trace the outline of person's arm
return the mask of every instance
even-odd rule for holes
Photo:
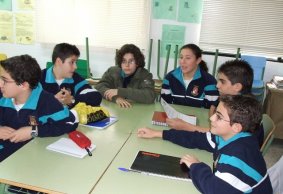
[[[138,79],[134,79],[134,78],[130,81],[137,81],[141,83],[135,83],[133,84],[138,87],[135,88],[131,87],[123,88],[118,88],[118,96],[140,103],[150,104],[154,102],[155,99],[154,82],[152,78],[152,74],[148,72],[147,71],[147,75]]]
[[[112,74],[116,74],[113,70],[112,71],[113,67],[110,67],[103,75],[102,77],[95,87],[95,89],[97,89],[102,96],[105,97],[104,95],[106,91],[110,89],[115,89],[113,88],[114,84],[114,80],[112,76],[114,75]]]
[[[42,124],[38,126],[38,136],[41,137],[59,136],[63,134],[68,133],[75,130],[78,126],[78,122],[75,116],[68,108],[64,107],[63,109],[51,115],[45,116],[40,117],[39,120]],[[56,115],[60,115],[61,116],[56,116]]]
[[[209,111],[209,119],[214,113],[215,115],[216,109],[217,108],[213,105],[211,105]]]
[[[12,133],[16,130],[10,127],[4,126],[0,126],[0,140],[3,139],[1,140],[6,140],[10,138],[12,134]]]
[[[190,131],[207,132],[211,129],[209,128],[203,127],[191,124],[184,121],[178,118],[171,119],[167,118],[166,121],[167,124],[172,128],[178,130]]]
[[[150,128],[145,127],[143,128],[138,129],[138,137],[145,138],[162,138],[163,133],[162,131],[154,130]]]
[[[84,79],[79,75],[76,73],[75,72],[73,78],[75,82],[74,91],[74,105],[80,102],[83,102],[91,106],[100,106],[101,100],[102,102],[102,97],[100,93],[95,89],[92,88],[85,79]]]
[[[197,148],[206,150],[210,152],[214,151],[214,144],[210,144],[214,139],[214,137],[211,137],[211,134],[195,132],[183,131],[178,131],[173,129],[160,131],[158,130],[154,130],[150,128],[142,128],[138,129],[138,137],[145,138],[161,138],[165,140],[170,141],[173,143],[189,148]]]
[[[210,131],[206,133],[196,132],[184,131],[172,129],[168,130],[164,130],[162,134],[162,138],[165,140],[169,141],[178,145],[189,148],[196,148],[209,151],[209,152],[213,152],[215,148],[215,140],[215,136],[211,135]]]
[[[169,79],[169,74],[167,74],[163,81],[161,91],[161,98],[162,98],[168,103],[172,104],[173,100],[172,93],[171,94],[171,89]]]

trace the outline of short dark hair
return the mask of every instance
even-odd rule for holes
[[[35,58],[30,57],[32,56],[26,55],[22,55],[18,56],[12,57],[0,62],[1,63],[1,67],[8,73],[9,73],[11,77],[18,85],[28,81],[29,84],[31,89],[32,89],[36,88],[40,80],[41,76],[41,69]]]
[[[180,52],[184,49],[188,49],[192,50],[192,51],[196,57],[197,59],[201,57],[202,57],[202,51],[197,45],[193,44],[187,44],[183,46],[182,46],[180,50]],[[208,68],[206,62],[202,60],[199,64],[200,68],[206,72],[208,72]]]
[[[80,56],[80,52],[78,48],[74,45],[73,45],[66,43],[61,43],[59,44],[58,44],[54,47],[52,55],[52,61],[54,65],[57,58],[59,58],[64,62],[66,58],[70,57],[70,56],[74,55],[78,57]]]
[[[239,123],[242,125],[242,131],[254,131],[258,129],[261,121],[262,119],[262,108],[260,103],[251,95],[222,95],[224,96],[220,96],[220,102],[222,102],[226,108],[230,119],[230,124]]]
[[[135,61],[138,67],[140,67],[144,68],[145,64],[145,58],[143,54],[139,48],[136,45],[132,44],[125,44],[117,51],[115,59],[116,63],[120,68],[125,54],[129,53],[133,54]]]
[[[241,94],[247,94],[251,93],[252,86],[253,80],[253,70],[249,64],[246,61],[242,60],[230,60],[228,61],[227,61],[220,66],[218,70],[218,73],[223,73],[229,80],[232,84],[240,83],[242,86]]]

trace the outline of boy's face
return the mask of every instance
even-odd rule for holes
[[[11,77],[9,73],[4,70],[0,65],[0,85],[1,91],[3,95],[3,97],[10,98],[14,98],[18,96],[21,92],[22,91],[18,84],[11,78]]]
[[[228,140],[230,138],[235,135],[233,128],[235,126],[231,125],[230,124],[230,119],[226,108],[222,102],[220,102],[217,108],[215,113],[210,117],[211,125],[211,133],[215,135],[221,136],[224,140]]]
[[[57,58],[57,60],[55,61],[57,61],[61,71],[59,72],[61,73],[60,77],[63,78],[72,78],[72,77],[74,73],[77,68],[76,62],[78,58],[77,56],[73,55],[71,56],[67,58],[66,58],[64,62],[59,58]]]
[[[221,95],[238,95],[240,92],[242,88],[242,85],[239,83],[232,84],[231,82],[226,75],[220,72],[219,74],[218,72],[218,78],[216,87],[217,87],[220,94]]]
[[[121,67],[124,72],[127,76],[132,75],[136,70],[138,66],[136,63],[134,56],[132,53],[126,53],[123,57],[122,64],[121,62]]]

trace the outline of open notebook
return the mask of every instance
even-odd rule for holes
[[[167,126],[169,125],[166,123],[166,119],[169,118],[178,118],[186,122],[191,124],[196,125],[197,121],[197,117],[193,115],[188,115],[181,113],[176,110],[170,105],[162,98],[161,99],[161,104],[165,112],[154,111],[152,118],[152,124],[156,125]]]
[[[47,146],[46,148],[49,150],[61,153],[72,156],[76,157],[81,158],[85,157],[88,153],[85,149],[81,148],[74,142],[71,139],[67,138],[60,138],[60,139],[53,143]],[[90,146],[89,150],[91,153],[96,147],[96,145],[92,144],[91,143],[91,148]]]
[[[132,170],[144,173],[150,175],[158,176],[162,177],[175,179],[180,180],[190,181],[189,174],[189,168],[184,164],[180,164],[180,158],[167,155],[160,154],[143,151],[138,151],[137,155],[130,168]]]

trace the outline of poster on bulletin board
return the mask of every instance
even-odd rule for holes
[[[177,1],[175,0],[153,0],[152,3],[153,18],[156,19],[161,19],[176,20],[177,6]]]
[[[0,43],[12,43],[14,41],[13,30],[13,14],[11,12],[5,11],[0,11]]]
[[[0,10],[12,11],[12,0],[0,0]]]
[[[199,24],[201,22],[203,7],[203,0],[179,0],[178,19],[179,22],[195,23]]]
[[[170,54],[170,58],[173,58],[175,54],[174,52],[175,50],[175,46],[178,45],[178,48],[182,47],[184,44],[185,35],[185,31],[186,27],[185,26],[175,25],[169,25],[165,24],[163,25],[162,26],[162,30],[161,49],[161,57],[166,57],[168,49],[169,49],[168,45],[171,45]]]

